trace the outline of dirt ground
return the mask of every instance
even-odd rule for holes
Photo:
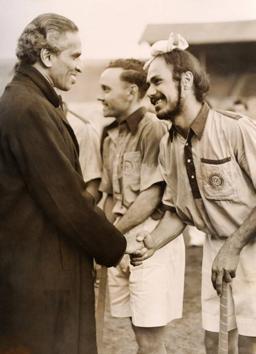
[[[201,271],[202,247],[186,247],[186,264],[185,287],[184,310],[182,319],[173,321],[167,328],[167,354],[205,354],[203,342],[203,332],[201,328],[201,319],[200,310],[201,306],[200,301],[200,283]],[[109,306],[107,300],[103,338],[104,349],[102,354],[136,354],[137,350],[137,347],[133,333],[128,319],[120,319],[112,318],[109,313]]]

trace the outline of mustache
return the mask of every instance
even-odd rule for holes
[[[161,94],[156,94],[158,95],[151,96],[150,99],[151,104],[155,105],[158,100],[160,99],[164,99],[165,97],[165,96]]]

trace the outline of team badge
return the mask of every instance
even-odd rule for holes
[[[221,188],[223,186],[224,182],[224,181],[223,177],[219,174],[215,174],[217,173],[213,174],[209,177],[209,183],[212,187],[217,188]]]

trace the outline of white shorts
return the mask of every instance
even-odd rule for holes
[[[119,265],[116,267],[109,268],[108,275],[110,299],[110,308],[112,316],[117,317],[131,317],[133,325],[141,327],[153,327],[164,326],[174,319],[182,317],[184,282],[185,260],[185,248],[182,235],[155,252],[153,256],[144,261],[142,265],[134,267],[130,264],[128,255],[125,255]],[[150,232],[154,230],[159,221],[148,218],[145,222],[128,232],[138,234],[138,231],[145,230]]]
[[[256,240],[255,240],[243,248],[243,249],[240,255],[240,259],[235,278],[233,279],[231,285],[232,297],[228,311],[228,318],[229,330],[237,328],[240,335],[247,336],[256,336]],[[225,241],[221,240],[213,240],[207,235],[204,245],[202,272],[202,316],[203,328],[208,331],[217,332],[219,331],[219,309],[220,299],[212,285],[211,280],[211,266],[218,251]]]

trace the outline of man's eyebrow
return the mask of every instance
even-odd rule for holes
[[[147,80],[147,83],[154,82],[160,79],[161,78],[157,75],[153,75],[155,76],[149,77],[151,78]]]

